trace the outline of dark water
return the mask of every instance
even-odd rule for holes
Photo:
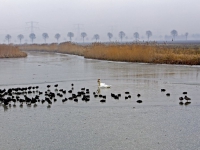
[[[78,91],[83,87],[90,89],[91,100],[85,104],[80,98],[78,104],[72,101],[68,101],[63,104],[60,97],[57,102],[52,104],[51,108],[47,108],[47,103],[42,104],[38,103],[37,107],[28,107],[25,105],[21,109],[18,102],[16,107],[11,106],[7,110],[0,103],[0,149],[16,150],[39,149],[51,150],[60,149],[70,149],[77,150],[82,149],[86,150],[117,149],[127,150],[131,149],[150,150],[172,149],[191,150],[200,149],[200,102],[199,98],[200,88],[199,66],[154,65],[150,64],[124,63],[111,62],[85,59],[81,57],[58,54],[40,53],[30,52],[27,58],[13,59],[0,59],[0,89],[7,88],[33,86],[40,85],[40,91],[45,91],[48,84],[53,85],[58,83],[59,87],[67,90],[71,89],[71,83],[74,83],[74,92]],[[94,98],[92,92],[97,91],[97,79],[99,78],[104,82],[112,85],[111,89],[101,89],[101,94],[106,95],[107,99],[106,103],[100,103],[100,98]],[[179,98],[185,90],[188,92],[188,96],[192,99],[190,105],[179,105]],[[122,97],[118,100],[111,98],[110,93],[121,93]],[[125,91],[129,91],[131,95],[131,99],[125,100]],[[165,88],[167,92],[161,93],[160,88]],[[143,100],[142,104],[135,103],[139,99]],[[137,93],[141,93],[141,97],[137,98]],[[170,97],[165,96],[166,93],[171,93]],[[70,97],[69,92],[64,97]],[[55,89],[51,87],[52,92]],[[40,98],[44,98],[43,94]]]

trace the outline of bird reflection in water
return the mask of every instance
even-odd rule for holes
[[[101,90],[98,86],[97,92],[96,90],[96,94],[101,94]]]

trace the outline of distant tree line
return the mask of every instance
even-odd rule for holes
[[[179,36],[177,30],[174,29],[170,32],[171,36],[169,36],[165,35],[165,39],[172,39],[172,41],[176,40],[176,37],[182,37],[183,39],[183,36],[185,40],[187,40],[189,33],[187,32],[183,35]],[[118,35],[121,41],[122,42],[124,38],[128,39],[124,31],[120,31]],[[134,32],[136,33],[133,33],[133,38],[136,40],[134,41],[139,41],[140,37],[139,33],[138,32]],[[149,30],[148,30],[145,32],[148,40],[149,41],[151,36],[153,35],[151,31]],[[32,32],[29,36],[29,39],[30,37],[32,44],[36,38],[36,35],[33,33]],[[45,43],[49,37],[48,33],[44,32],[42,35],[43,38]],[[80,35],[84,43],[86,36],[87,38],[87,34],[86,32],[82,32]],[[68,32],[67,35],[68,36],[70,41],[72,41],[73,36],[74,38],[74,33],[72,32]],[[56,33],[54,37],[58,43],[61,36],[59,33]],[[20,34],[17,37],[19,40],[20,45],[23,39],[24,39],[24,35]],[[100,38],[99,34],[94,34],[93,39],[97,42]],[[107,35],[110,42],[111,42],[112,38],[113,38],[113,34],[110,32],[108,32]],[[11,35],[7,34],[5,37],[8,43],[9,44],[11,37]],[[193,37],[198,38],[200,38],[200,35],[193,35]]]
[[[170,32],[171,36],[169,35],[165,35],[165,40],[172,40],[173,41],[178,39],[181,40],[187,40],[188,38],[189,33],[188,32],[184,33],[186,34],[178,35],[178,31],[174,29]]]

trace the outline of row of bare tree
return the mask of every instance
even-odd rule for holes
[[[33,42],[36,37],[37,36],[33,33],[32,32],[29,36],[30,40],[31,38],[32,44]],[[122,42],[122,40],[125,36],[125,33],[122,31],[120,31],[119,34],[119,36],[121,40]],[[42,36],[44,39],[46,44],[46,41],[49,37],[48,33],[43,33]],[[74,33],[72,32],[68,32],[67,36],[70,38],[70,42],[74,36]],[[110,41],[111,41],[111,40],[113,36],[113,34],[109,32],[108,31],[107,35]],[[95,34],[93,37],[93,39],[97,40],[96,41],[100,39],[100,38],[99,34]],[[11,35],[7,34],[5,37],[5,38],[8,42],[8,44],[11,38]],[[84,39],[87,35],[87,33],[83,32],[82,31],[81,36],[83,40],[84,43]],[[146,34],[148,38],[149,41],[149,37],[152,36],[152,32],[151,31],[147,31]],[[25,37],[21,34],[20,34],[17,36],[20,41],[20,45],[21,44],[21,40]],[[138,40],[139,38],[139,34],[140,33],[136,32],[134,34],[135,39]],[[54,37],[57,39],[57,43],[58,41],[61,36],[58,32]]]
[[[33,33],[32,32],[29,36],[30,40],[31,38],[32,44],[33,42],[36,37],[37,36]],[[119,37],[121,40],[122,41],[126,34],[122,31],[119,32]],[[174,40],[175,38],[178,34],[179,33],[175,30],[173,30],[172,29],[171,34],[173,36]],[[46,41],[49,37],[48,33],[43,33],[42,36],[44,39],[46,44]],[[74,33],[72,32],[68,32],[67,36],[70,38],[70,42],[74,36]],[[151,36],[152,36],[152,32],[149,30],[147,32],[146,30],[146,34],[148,39],[148,41]],[[136,42],[139,38],[139,33],[137,32],[136,31],[133,35],[136,40]],[[110,41],[111,41],[111,40],[113,36],[113,34],[109,32],[108,31],[107,35]],[[95,34],[93,37],[96,41],[100,39],[100,38],[99,34]],[[21,34],[20,34],[17,36],[20,41],[20,45],[21,44],[21,40],[25,37]],[[58,41],[61,36],[58,32],[54,37],[55,37],[57,41],[58,43]],[[84,32],[83,33],[82,31],[81,36],[83,40],[84,43],[84,38],[88,35]],[[9,42],[11,38],[11,37],[8,33],[5,37],[8,42],[9,44]],[[186,41],[187,39],[188,34],[186,31],[185,35],[186,37]]]
[[[33,33],[32,32],[29,36],[30,40],[31,38],[32,44],[33,42],[36,37],[37,36]],[[43,33],[42,36],[44,39],[46,44],[46,41],[49,37],[48,33]],[[69,31],[67,35],[70,39],[70,42],[73,36],[74,38],[74,33],[70,32]],[[11,35],[7,34],[5,37],[5,38],[8,42],[9,44],[11,37]],[[20,41],[20,45],[21,44],[21,40],[25,37],[21,34],[20,34],[17,36]],[[54,37],[57,39],[57,43],[58,41],[61,36],[58,32],[57,35],[56,33]],[[81,35],[83,39],[84,42],[84,38],[88,35],[84,32],[82,32]]]

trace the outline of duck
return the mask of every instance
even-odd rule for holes
[[[185,99],[183,97],[179,97],[180,102],[181,101]]]
[[[192,99],[186,96],[183,98],[187,101]]]
[[[142,103],[142,100],[138,100],[135,102],[139,103]]]
[[[105,103],[106,101],[107,100],[103,99],[99,101],[102,103]]]
[[[161,89],[161,92],[165,92],[167,90],[165,89]]]
[[[98,84],[98,87],[101,88],[111,88],[111,85],[106,85],[105,83],[101,83],[100,79],[97,80]]]

